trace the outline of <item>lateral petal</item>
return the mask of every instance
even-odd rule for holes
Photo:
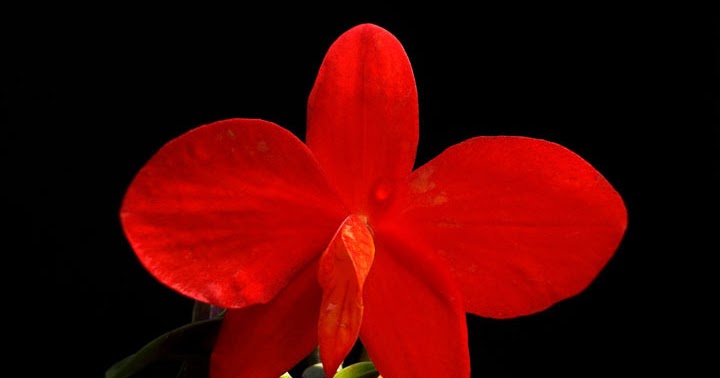
[[[290,132],[272,123],[260,120],[232,119],[209,124],[190,131],[164,145],[136,175],[125,196],[121,211],[121,219],[127,238],[144,266],[161,282],[181,293],[197,300],[225,308],[235,308],[269,301],[303,267],[319,256],[346,215],[339,200],[327,183],[309,150]]]
[[[461,286],[467,311],[482,316],[498,318],[516,317],[540,311],[561,300],[577,294],[588,286],[615,252],[626,229],[626,209],[620,196],[602,175],[578,155],[555,143],[525,137],[477,137],[451,147],[413,173],[399,209],[401,222],[425,239],[435,250],[449,261]]]
[[[365,284],[365,310],[361,332],[361,339],[382,377],[402,378],[421,377],[447,377],[466,378],[470,376],[470,364],[465,313],[461,296],[447,263],[421,244],[416,242],[416,235],[403,233],[402,229],[392,230],[383,229],[375,231],[376,257]]]
[[[290,369],[311,353],[317,343],[317,319],[321,296],[321,292],[317,282],[317,264],[312,264],[301,273],[269,303],[256,305],[241,309],[227,310],[222,326],[211,357],[211,378],[222,378],[252,377],[257,378],[277,378]]]
[[[371,24],[364,24],[355,27],[344,33],[333,43],[324,59],[309,98],[307,114],[307,143],[352,213],[367,214],[371,211],[371,199],[378,193],[381,201],[398,180],[405,178],[413,168],[418,139],[418,97],[411,65],[401,43],[386,30]]]

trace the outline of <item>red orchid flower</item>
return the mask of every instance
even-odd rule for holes
[[[126,193],[120,214],[124,230],[141,263],[162,283],[193,299],[228,309],[212,357],[212,377],[278,377],[318,347],[326,374],[331,377],[359,337],[383,377],[470,377],[470,367],[465,312],[485,317],[508,318],[535,313],[584,290],[614,254],[626,229],[626,211],[620,195],[587,161],[558,144],[532,138],[504,136],[473,138],[451,147],[420,168],[413,170],[418,139],[418,99],[411,65],[400,42],[385,29],[365,23],[346,32],[328,49],[308,101],[306,145],[277,124],[255,119],[232,119],[211,123],[188,132],[162,147],[137,174]]]

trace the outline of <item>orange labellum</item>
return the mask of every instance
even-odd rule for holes
[[[373,262],[375,251],[372,235],[363,218],[356,215],[350,215],[344,221],[321,257],[318,275],[320,285],[323,291],[318,330],[319,351],[325,370],[326,376],[332,377],[357,340],[363,316],[363,302],[362,293],[365,280]]]

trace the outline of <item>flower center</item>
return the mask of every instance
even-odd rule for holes
[[[318,329],[319,352],[327,376],[332,377],[355,343],[359,334],[364,309],[362,296],[364,283],[374,260],[375,249],[372,234],[362,217],[354,214],[346,218],[320,258],[318,277],[323,292]]]
[[[382,180],[374,185],[372,193],[373,195],[373,200],[378,203],[382,203],[388,200],[392,193],[392,189],[391,183],[385,180]]]

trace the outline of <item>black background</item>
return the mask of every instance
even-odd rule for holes
[[[7,247],[3,247],[8,326],[19,333],[12,345],[26,368],[79,377],[101,376],[106,368],[157,336],[188,321],[192,302],[156,282],[139,264],[123,236],[117,214],[124,191],[139,168],[163,143],[199,125],[230,117],[262,118],[280,124],[303,138],[306,100],[325,51],[340,34],[358,23],[373,22],[389,30],[402,42],[412,62],[420,97],[421,135],[417,164],[422,164],[452,144],[477,135],[524,135],[555,141],[580,154],[606,176],[625,199],[630,219],[626,237],[614,258],[585,292],[534,316],[500,321],[468,316],[473,377],[517,377],[522,376],[589,377],[609,374],[690,373],[708,359],[701,340],[714,341],[708,304],[717,298],[706,291],[714,284],[709,268],[718,249],[709,239],[717,229],[713,185],[717,178],[718,124],[718,33],[699,10],[695,15],[668,9],[547,9],[435,8],[421,15],[411,10],[344,5],[342,9],[183,9],[31,9],[7,13],[3,32],[6,49],[3,94],[2,168]]]

